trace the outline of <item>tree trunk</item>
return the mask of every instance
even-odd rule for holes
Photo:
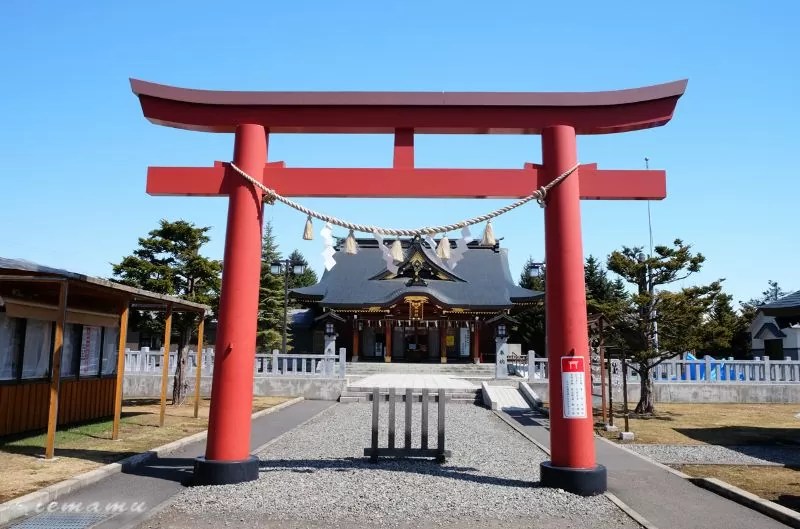
[[[175,405],[183,405],[188,389],[188,382],[185,380],[186,376],[188,353],[188,344],[190,333],[184,328],[180,334],[177,355],[176,369],[174,378],[172,404]]]
[[[654,403],[653,382],[652,378],[650,375],[651,367],[642,363],[639,369],[640,382],[640,399],[634,411],[634,413],[642,415],[651,415],[655,413]]]

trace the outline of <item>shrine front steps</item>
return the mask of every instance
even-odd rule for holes
[[[420,374],[445,375],[460,378],[466,378],[487,379],[494,378],[495,372],[495,364],[462,364],[450,363],[446,364],[426,363],[406,363],[396,362],[392,363],[380,362],[348,362],[346,368],[347,378],[360,376],[365,377],[370,375],[394,373],[399,374]]]

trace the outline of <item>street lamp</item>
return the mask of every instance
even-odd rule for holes
[[[296,261],[288,259],[273,261],[270,266],[270,272],[274,275],[284,274],[284,303],[283,318],[282,341],[282,353],[286,355],[287,349],[287,324],[288,302],[288,293],[289,277],[290,273],[296,276],[301,275],[305,272],[306,264],[300,261]]]

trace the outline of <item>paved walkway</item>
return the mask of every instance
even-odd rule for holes
[[[477,390],[479,386],[471,382],[455,376],[443,375],[419,374],[393,374],[377,374],[368,376],[355,382],[349,384],[349,388],[394,388],[403,389],[407,388],[420,389],[430,389],[434,390],[443,389],[458,389]]]
[[[598,438],[595,444],[598,462],[606,466],[608,473],[608,489],[659,529],[783,529],[789,527],[762,514],[696,486],[652,463]],[[545,446],[550,447],[549,431],[537,422],[537,416],[532,412],[506,412],[506,417],[518,423],[528,435]]]
[[[84,507],[97,502],[102,510],[106,506],[125,502],[128,506],[135,502],[145,505],[145,513],[158,507],[180,491],[191,476],[194,458],[203,455],[205,450],[205,439],[188,445],[164,458],[158,458],[129,470],[112,476],[59,499],[57,504],[62,505],[81,503]],[[336,403],[326,401],[303,401],[255,419],[252,424],[251,447],[255,449],[289,431]],[[92,529],[116,529],[136,526],[143,513],[123,513],[113,517],[107,517],[99,525],[91,525]],[[66,522],[44,525],[35,522],[47,520],[47,513],[11,523],[8,527],[64,527]],[[89,525],[74,524],[69,527],[88,527]]]

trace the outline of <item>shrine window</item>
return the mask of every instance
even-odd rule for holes
[[[39,379],[46,378],[49,372],[53,343],[52,339],[53,331],[53,323],[49,321],[38,320],[34,319],[27,319],[25,326],[25,335],[23,352],[22,357],[22,364],[21,379]]]

